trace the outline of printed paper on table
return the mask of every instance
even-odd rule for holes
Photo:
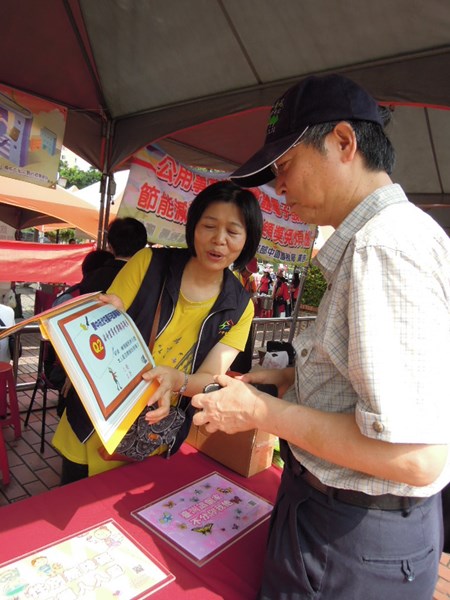
[[[174,575],[135,542],[111,519],[52,545],[41,548],[18,559],[0,565],[0,599],[14,599],[39,598],[39,600],[75,600],[82,597],[84,600],[109,599],[133,600],[147,597],[176,579]]]
[[[98,300],[99,292],[80,296],[25,320],[3,332],[0,337],[16,331],[28,323],[38,321],[44,337],[51,341],[99,436],[108,453],[112,454],[157,387],[142,379],[143,372],[155,366],[150,350],[128,314]]]
[[[198,566],[202,566],[268,518],[273,507],[271,503],[236,484],[232,481],[215,472],[131,513],[136,518]]]

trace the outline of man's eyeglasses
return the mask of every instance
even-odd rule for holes
[[[299,145],[304,140],[302,139],[307,130],[308,130],[309,126],[307,126],[300,135],[296,142],[287,150],[280,156],[275,160],[279,160],[288,152]],[[280,172],[279,168],[276,163],[277,162],[273,162],[270,167],[271,170],[275,178],[280,174]]]

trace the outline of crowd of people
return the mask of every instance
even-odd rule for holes
[[[295,306],[299,296],[300,288],[300,273],[298,268],[294,267],[292,274],[289,273],[287,268],[283,265],[279,265],[276,271],[273,266],[269,264],[265,264],[262,268],[262,273],[255,271],[258,274],[255,279],[253,296],[255,301],[256,316],[281,318],[290,317],[294,312]],[[270,300],[270,309],[266,309],[268,297]]]
[[[143,337],[149,341],[152,323],[156,317],[157,335],[152,351],[157,366],[142,376],[160,385],[149,401],[148,424],[164,419],[174,404],[184,410],[187,418],[176,447],[182,443],[192,422],[210,432],[223,431],[229,434],[256,428],[279,436],[285,468],[272,514],[259,600],[318,598],[322,600],[346,600],[350,598],[432,600],[443,543],[441,491],[450,481],[450,412],[446,376],[450,342],[450,241],[438,224],[412,204],[391,176],[396,153],[385,131],[391,115],[362,88],[340,74],[306,78],[289,88],[273,105],[264,146],[227,180],[210,185],[197,195],[189,207],[186,226],[187,249],[149,248],[137,233],[125,232],[121,239],[138,243],[121,251],[114,241],[114,228],[125,223],[113,222],[108,233],[111,253],[92,275],[84,272],[77,291],[103,290],[102,300],[130,313]],[[259,268],[255,258],[264,223],[258,202],[249,188],[273,181],[278,195],[284,197],[291,211],[305,222],[334,227],[335,231],[313,260],[328,282],[315,323],[294,340],[295,364],[282,369],[257,369],[233,378],[225,375],[248,342],[257,296],[271,296],[274,316],[288,316],[299,298],[300,276],[296,270],[290,279],[285,269]],[[79,399],[68,385],[66,404],[52,442],[63,458],[63,484],[125,464],[100,452],[101,443]],[[260,391],[260,385],[276,385],[277,396]],[[214,380],[218,390],[203,394],[205,386]]]

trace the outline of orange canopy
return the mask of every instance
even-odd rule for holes
[[[99,216],[99,211],[89,203],[62,188],[51,189],[7,177],[0,176],[0,220],[17,229],[23,229],[29,227],[36,227],[47,224],[60,223],[62,227],[72,227],[77,228],[89,235],[93,239],[97,239]]]

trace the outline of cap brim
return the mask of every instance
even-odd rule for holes
[[[270,166],[291,148],[303,134],[297,132],[271,143],[266,144],[245,163],[231,174],[230,178],[243,187],[254,187],[266,184],[275,178]]]

